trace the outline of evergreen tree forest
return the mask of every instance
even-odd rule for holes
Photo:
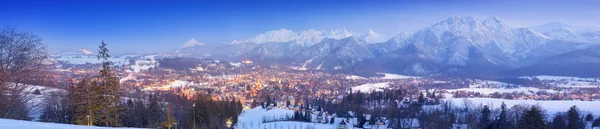
[[[503,103],[497,108],[492,108],[487,105],[475,104],[466,100],[460,105],[433,99],[440,99],[431,93],[421,93],[412,95],[401,89],[395,89],[376,92],[366,93],[357,92],[348,94],[339,101],[334,101],[320,98],[312,100],[304,100],[308,105],[301,105],[289,120],[310,122],[310,118],[306,117],[305,111],[317,111],[321,110],[335,114],[338,118],[357,118],[360,127],[367,124],[374,125],[376,121],[384,118],[390,121],[390,127],[395,128],[403,128],[417,121],[422,129],[450,129],[456,126],[467,127],[470,129],[570,129],[583,129],[587,123],[599,125],[600,121],[600,117],[594,115],[589,113],[579,111],[575,105],[568,111],[558,113],[551,116],[547,114],[543,107],[532,105],[517,105],[510,107]],[[365,119],[364,114],[369,114],[371,119]],[[413,96],[414,100],[410,100],[408,96]]]

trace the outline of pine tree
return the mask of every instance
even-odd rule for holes
[[[567,117],[568,121],[567,129],[579,129],[583,128],[583,122],[582,122],[580,117],[580,113],[577,107],[573,105],[567,113]]]
[[[565,121],[564,115],[560,114],[556,114],[552,122],[552,129],[565,129],[567,128],[566,119]]]
[[[329,119],[330,124],[334,124],[335,120],[335,117],[332,116],[330,120]]]
[[[590,122],[590,121],[594,120],[594,116],[590,113],[586,115],[585,120],[586,122]]]
[[[96,106],[98,93],[93,90],[93,85],[90,78],[83,78],[77,85],[74,89],[72,93],[68,94],[71,99],[71,106],[73,106],[74,114],[73,118],[75,124],[92,126],[97,124],[95,123],[100,119],[98,114],[100,111],[102,109]]]
[[[518,129],[544,129],[545,127],[545,123],[544,119],[545,119],[541,110],[540,107],[536,106],[534,106],[524,111],[522,116],[518,123]]]
[[[425,101],[425,99],[423,93],[420,93],[418,97],[418,100],[419,104],[423,104]]]
[[[155,127],[159,125],[160,123],[161,109],[157,98],[156,95],[150,95],[149,98],[149,103],[147,107],[147,111],[146,115],[148,125],[150,125],[147,127]]]
[[[141,100],[136,100],[134,103],[133,115],[131,116],[135,116],[131,119],[133,119],[134,127],[148,127],[147,118],[147,109],[143,101]]]
[[[503,102],[502,101],[501,107],[501,111],[498,118],[497,123],[498,127],[496,128],[501,129],[505,129],[509,127],[506,125],[504,125],[508,123],[507,121],[507,117],[506,104]]]
[[[128,127],[136,127],[134,122],[132,121],[135,119],[133,114],[135,106],[132,99],[129,99],[125,102],[126,103],[121,105],[125,107],[122,107],[123,111],[121,113],[122,118],[121,118],[123,126]]]
[[[110,67],[111,63],[108,59],[111,56],[107,53],[109,52],[106,42],[102,41],[99,47],[98,59],[102,61],[102,65],[96,85],[94,89],[99,93],[98,98],[99,102],[95,104],[100,108],[101,108],[101,112],[99,113],[100,121],[104,126],[109,126],[113,127],[120,126],[121,124],[120,116],[119,111],[120,111],[119,106],[121,104],[120,100],[119,91],[119,84],[115,76]]]
[[[491,112],[487,105],[482,109],[480,121],[480,128],[488,128],[488,126],[489,126],[491,122],[490,115]]]

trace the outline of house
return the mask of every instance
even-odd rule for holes
[[[347,121],[345,118],[335,118],[335,123],[332,129],[352,129],[354,128],[353,125],[348,122]]]

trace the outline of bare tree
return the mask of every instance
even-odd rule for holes
[[[42,43],[40,38],[34,34],[17,30],[9,27],[5,27],[0,30],[0,118],[25,119],[30,119],[27,115],[31,106],[26,106],[31,99],[31,95],[27,95],[35,88],[29,86],[22,83],[29,80],[42,80],[43,75],[42,72],[49,69],[44,68],[50,64],[45,47]]]

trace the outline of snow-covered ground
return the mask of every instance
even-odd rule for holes
[[[553,90],[548,90],[531,87],[527,87],[511,88],[477,88],[471,87],[473,88],[465,88],[446,90],[449,92],[463,91],[474,92],[478,92],[482,94],[488,94],[488,95],[496,92],[501,93],[514,93],[512,92],[523,93],[528,95],[532,95],[535,93],[542,91],[544,91],[548,93],[557,93],[557,91]]]
[[[102,60],[98,60],[97,56],[95,55],[75,54],[64,54],[62,55],[54,55],[52,56],[55,60],[64,62],[70,64],[87,64],[85,63],[97,64],[102,63]],[[122,56],[113,56],[109,58],[109,62],[110,60],[113,64],[118,65],[128,64],[129,63],[127,59],[129,57],[133,57],[133,55],[124,55]]]
[[[172,88],[186,87],[187,86],[195,85],[195,83],[187,81],[177,80],[174,81],[166,85],[158,87],[147,87],[142,90],[168,90]]]
[[[79,125],[63,124],[53,123],[37,122],[18,120],[4,119],[0,119],[0,128],[5,129],[136,129],[134,128],[115,128],[105,127],[85,126]]]
[[[390,82],[385,82],[381,83],[371,83],[363,84],[358,86],[352,87],[352,90],[355,91],[359,91],[364,93],[368,93],[374,91],[372,90],[379,91],[383,91],[383,89],[387,88],[389,83]]]
[[[384,77],[378,77],[381,79],[409,79],[420,78],[418,77],[412,76],[408,76],[396,74],[386,73],[377,73],[380,74],[384,74]]]
[[[44,105],[44,101],[45,97],[49,96],[51,92],[66,92],[66,90],[62,89],[55,88],[43,86],[33,85],[27,85],[28,87],[25,92],[30,91],[27,95],[27,98],[30,98],[30,101],[28,102],[28,106],[31,110],[29,112],[28,116],[32,118],[33,118],[34,121],[37,121],[41,115]],[[36,89],[40,91],[41,95],[32,94]]]
[[[134,72],[139,72],[143,70],[147,70],[151,68],[155,67],[159,64],[158,63],[156,60],[156,56],[159,56],[157,55],[147,55],[149,56],[145,56],[141,59],[135,60],[135,64],[131,65],[130,67],[133,71]]]
[[[367,78],[355,75],[349,75],[351,76],[346,76],[346,79],[353,80],[361,79],[365,79]]]
[[[279,119],[281,118],[292,117],[294,113],[294,111],[286,109],[274,108],[270,110],[264,109],[261,107],[257,107],[253,109],[246,110],[238,117],[238,122],[235,126],[236,129],[264,129],[264,128],[283,129],[332,129],[334,124],[329,124],[311,123],[307,122],[289,121],[282,121],[263,123],[263,119],[266,119],[267,121]]]
[[[474,80],[470,82],[469,87],[472,88],[483,88],[496,87],[501,88],[499,87],[504,87],[510,84],[495,81],[483,80]]]
[[[600,79],[598,78],[583,78],[577,77],[557,76],[553,76],[542,75],[538,76],[530,76],[522,77],[520,78],[531,79],[534,77],[538,79],[543,82],[549,82],[557,87],[563,87],[582,88],[596,88],[600,87]]]
[[[571,106],[576,105],[581,111],[585,111],[590,112],[594,114],[600,114],[600,108],[598,108],[600,105],[600,101],[570,101],[564,100],[552,101],[530,100],[508,100],[504,99],[486,98],[450,98],[446,100],[451,102],[455,105],[460,106],[464,105],[465,100],[467,100],[473,104],[478,105],[487,105],[493,108],[500,108],[503,101],[509,108],[515,105],[538,105],[542,107],[547,111],[547,114],[551,115],[557,112],[564,112],[568,111]]]

